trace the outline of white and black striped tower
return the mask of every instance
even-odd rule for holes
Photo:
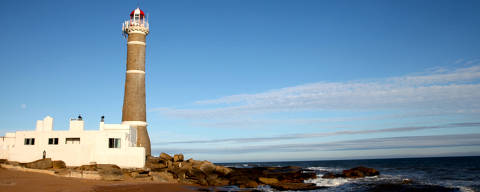
[[[146,37],[149,32],[149,25],[146,17],[143,11],[138,8],[130,13],[130,20],[124,22],[122,29],[124,34],[127,38],[127,52],[126,75],[124,100],[122,112],[122,124],[128,124],[133,127],[136,127],[137,131],[137,146],[144,147],[146,156],[150,156],[151,152],[150,139],[147,131],[146,112],[145,76],[145,61]]]

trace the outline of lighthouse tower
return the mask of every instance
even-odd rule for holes
[[[123,23],[122,31],[128,40],[127,45],[127,52],[126,75],[124,99],[122,114],[122,124],[127,124],[137,129],[137,147],[144,147],[146,156],[151,155],[150,139],[147,130],[146,114],[145,73],[145,60],[146,38],[149,32],[149,25],[144,13],[141,9],[138,8],[131,12],[129,20]]]

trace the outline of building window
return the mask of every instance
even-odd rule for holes
[[[109,138],[109,148],[120,148],[120,138]]]
[[[35,143],[35,138],[25,138],[24,143],[24,145],[34,145]]]
[[[58,138],[49,138],[48,140],[48,144],[51,145],[58,145]]]
[[[66,144],[80,144],[80,138],[66,138],[65,143]]]

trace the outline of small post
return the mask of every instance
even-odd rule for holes
[[[47,158],[46,157],[46,151],[44,149],[43,154],[43,159]]]

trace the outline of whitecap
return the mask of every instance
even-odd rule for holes
[[[472,189],[464,186],[457,186],[460,190],[462,192],[474,192],[476,191]]]
[[[303,181],[306,183],[314,183],[317,185],[315,186],[328,187],[334,187],[342,185],[349,182],[349,180],[344,178],[343,178],[325,179],[320,177],[315,179],[310,179]]]
[[[328,167],[307,167],[306,169],[318,171],[331,172],[341,172],[343,169],[344,168]]]

